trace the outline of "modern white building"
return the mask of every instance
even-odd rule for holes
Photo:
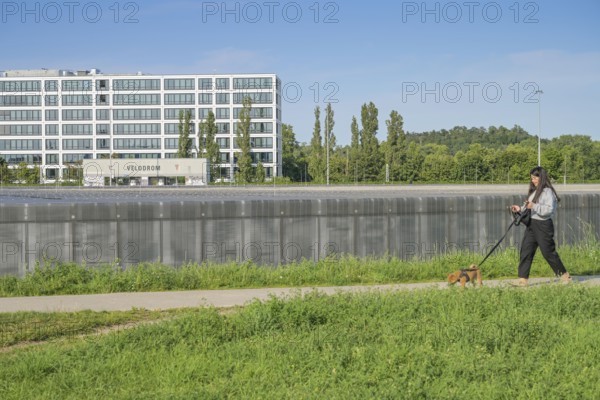
[[[276,74],[177,75],[105,74],[96,69],[78,71],[44,70],[17,70],[0,72],[0,155],[10,166],[24,162],[41,168],[41,179],[47,183],[63,178],[68,166],[85,159],[127,158],[175,158],[178,150],[180,109],[191,114],[194,157],[197,157],[199,123],[206,119],[210,110],[214,112],[218,129],[216,140],[220,147],[221,162],[216,179],[230,180],[236,168],[236,130],[243,99],[249,96],[252,102],[251,125],[252,160],[256,164],[262,161],[267,177],[281,176],[281,84]]]

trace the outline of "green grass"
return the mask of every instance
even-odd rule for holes
[[[124,269],[114,265],[95,267],[72,264],[48,265],[38,266],[24,277],[0,276],[0,297],[46,295],[179,290],[276,287],[356,285],[437,281],[445,280],[450,272],[478,262],[483,258],[480,254],[460,252],[425,261],[413,260],[401,260],[392,258],[362,259],[352,257],[330,258],[316,263],[308,261],[274,267],[257,266],[251,263],[231,263],[223,265],[209,264],[189,264],[176,268],[156,263],[144,263]],[[564,246],[558,251],[571,275],[587,275],[600,273],[600,246],[595,241],[577,246]],[[513,249],[507,249],[491,256],[482,267],[484,279],[515,277],[519,254]],[[553,272],[539,253],[535,258],[532,270],[532,277],[551,276]]]
[[[171,320],[86,339],[74,339],[0,354],[0,398],[5,399],[155,399],[275,398],[280,399],[429,399],[594,399],[598,393],[600,354],[598,347],[600,340],[600,287],[546,285],[527,289],[505,288],[426,290],[408,292],[324,295],[313,293],[288,299],[272,299],[264,303],[255,302],[227,316],[214,309],[201,309],[183,314]]]
[[[46,313],[34,312],[0,313],[0,349],[24,343],[32,343],[63,338],[71,338],[87,334],[100,333],[104,329],[129,324],[155,320],[173,315],[178,311],[160,311],[135,310],[124,312],[96,312],[88,311],[65,313]]]

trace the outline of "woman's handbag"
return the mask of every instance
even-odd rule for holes
[[[531,222],[531,210],[527,208],[526,207],[524,211],[514,213],[514,225],[518,226],[518,225],[522,224],[526,226],[529,226]]]

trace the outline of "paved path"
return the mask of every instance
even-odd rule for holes
[[[409,290],[433,288],[442,289],[449,287],[445,282],[435,282],[433,283],[421,283],[360,286],[284,288],[180,291],[164,292],[120,293],[85,295],[71,295],[0,298],[0,312],[34,311],[43,312],[65,312],[85,310],[100,311],[126,311],[135,308],[154,310],[178,308],[211,306],[218,307],[230,307],[243,305],[255,299],[266,300],[272,296],[284,297],[300,293],[305,293],[315,290],[328,294],[333,294],[339,292],[354,292],[398,290]],[[574,281],[586,285],[600,285],[600,276],[587,276],[583,277],[574,277]],[[486,280],[483,285],[490,287],[496,287],[509,286],[513,280]],[[551,278],[531,278],[530,285],[534,287],[538,285],[554,282]]]

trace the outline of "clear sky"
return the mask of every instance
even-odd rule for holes
[[[315,107],[331,102],[335,112],[337,144],[349,144],[351,119],[354,114],[360,122],[360,105],[372,101],[379,109],[379,140],[386,140],[385,121],[393,109],[403,116],[405,130],[411,132],[446,129],[456,126],[479,127],[520,125],[530,133],[537,134],[539,112],[543,139],[568,134],[584,134],[600,141],[600,0],[558,1],[373,1],[226,1],[58,1],[54,2],[0,1],[0,69],[83,69],[98,68],[105,73],[246,73],[261,72],[278,74],[283,84],[283,122],[293,125],[299,142],[309,142],[312,132]],[[542,90],[541,103],[537,104],[537,90]]]

